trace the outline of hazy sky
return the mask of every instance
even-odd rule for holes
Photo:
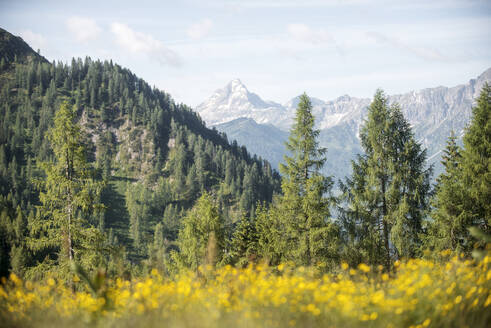
[[[346,94],[361,97],[371,97],[377,87],[382,87],[389,94],[400,93],[441,85],[450,86],[465,83],[491,66],[491,1],[487,0],[371,0],[246,0],[102,1],[10,1],[0,0],[0,27],[20,36],[49,60],[70,61],[72,57],[86,57],[110,59],[128,68],[151,84],[170,93],[175,100],[194,106],[201,102],[232,79],[240,78],[250,91],[256,92],[263,98],[283,103],[304,91],[311,96],[327,100]]]

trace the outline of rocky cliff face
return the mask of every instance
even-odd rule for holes
[[[259,155],[276,165],[286,152],[282,146],[287,134],[278,133],[277,129],[287,132],[292,124],[299,97],[295,97],[284,105],[264,101],[254,93],[250,93],[240,80],[233,80],[223,89],[219,90],[196,109],[208,125],[215,125],[218,130],[226,132],[229,136]],[[449,88],[443,86],[389,96],[389,103],[399,103],[406,118],[412,126],[416,137],[427,150],[429,164],[435,164],[435,177],[441,170],[440,162],[441,152],[452,129],[461,138],[472,113],[472,108],[484,83],[491,81],[491,68],[465,84]],[[320,142],[322,146],[328,147],[328,155],[325,173],[341,178],[350,173],[349,162],[356,154],[362,152],[358,137],[359,129],[367,113],[367,108],[372,100],[368,98],[357,98],[346,95],[330,101],[312,98],[313,110],[316,120],[317,128],[321,130]],[[262,132],[255,135],[251,133],[251,125],[236,120],[240,118],[248,118],[255,121],[254,130]],[[277,139],[284,135],[282,140]]]

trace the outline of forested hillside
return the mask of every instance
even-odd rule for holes
[[[81,136],[86,152],[87,161],[93,166],[96,179],[104,184],[99,198],[104,209],[89,215],[87,219],[103,233],[111,246],[123,247],[133,262],[148,258],[148,248],[152,243],[156,225],[163,230],[163,248],[172,248],[180,225],[180,218],[205,191],[212,194],[225,218],[226,225],[232,227],[242,214],[246,215],[252,211],[257,202],[270,202],[274,193],[279,191],[279,176],[267,162],[248,154],[247,149],[228,142],[225,135],[206,128],[198,115],[182,104],[176,104],[168,94],[152,87],[126,69],[109,61],[95,61],[89,58],[72,60],[70,64],[50,63],[31,49],[20,39],[1,29],[0,114],[1,119],[0,136],[0,191],[2,198],[2,222],[13,221],[16,216],[22,216],[23,222],[30,224],[36,215],[36,207],[40,205],[39,190],[32,181],[45,179],[40,163],[52,160],[54,156],[47,132],[52,127],[55,113],[64,101],[74,108],[75,119],[82,127]],[[2,240],[2,260],[8,262],[11,249],[19,242],[5,236],[13,233],[6,228]],[[29,251],[22,255],[30,266],[43,259],[47,251]],[[2,269],[9,269],[4,261]]]

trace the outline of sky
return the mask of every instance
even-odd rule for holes
[[[0,27],[22,38],[49,60],[70,62],[72,57],[90,57],[94,59],[109,59],[129,69],[152,85],[169,93],[178,102],[195,107],[233,79],[238,78],[253,92],[265,99],[283,103],[304,92],[313,97],[330,100],[346,94],[357,97],[371,97],[377,88],[383,88],[389,95],[443,85],[450,86],[466,83],[491,67],[491,1],[487,0],[246,0],[209,0],[149,1],[145,0],[95,1],[42,1],[0,0]]]

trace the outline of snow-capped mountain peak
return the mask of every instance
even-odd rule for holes
[[[279,104],[261,99],[257,94],[250,92],[240,79],[234,79],[227,84],[224,88],[216,90],[213,95],[200,105],[196,107],[196,111],[199,113],[206,123],[210,126],[227,122],[239,118],[252,118],[258,123],[277,123],[279,118],[284,117],[283,112],[286,110]]]
[[[239,80],[238,78],[231,81],[227,84],[223,90],[226,92],[221,92],[222,95],[227,96],[243,97],[247,97],[249,93],[249,92],[246,86],[242,83],[240,79]],[[220,91],[222,90],[218,90],[216,91]]]

